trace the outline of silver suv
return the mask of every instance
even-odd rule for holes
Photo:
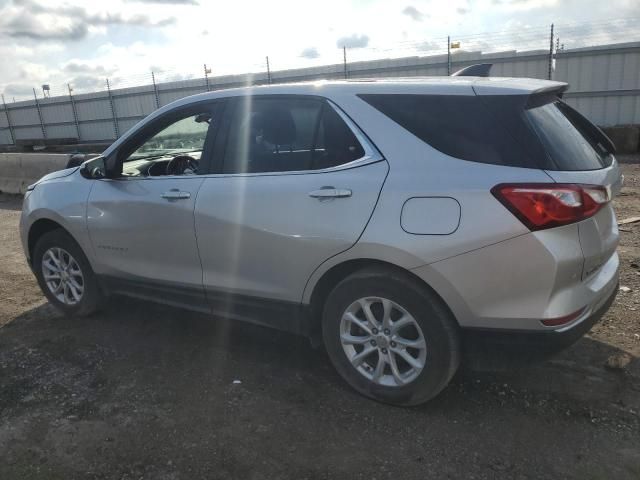
[[[352,387],[365,395],[391,404],[414,405],[432,398],[446,386],[466,352],[487,341],[507,346],[530,344],[539,352],[552,351],[574,342],[596,322],[613,300],[618,284],[617,226],[610,199],[620,189],[621,177],[609,138],[561,99],[565,83],[525,79],[458,77],[450,78],[328,82],[267,86],[207,93],[177,100],[137,123],[99,157],[42,178],[26,194],[20,226],[25,253],[43,291],[51,303],[70,315],[92,314],[110,294],[128,295],[295,332],[323,342],[336,369]]]

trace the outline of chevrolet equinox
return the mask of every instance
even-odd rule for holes
[[[617,292],[619,260],[616,252],[618,229],[611,201],[622,182],[612,143],[601,130],[561,99],[568,84],[550,81],[506,78],[449,77],[360,81],[338,81],[252,87],[199,94],[174,101],[141,120],[99,156],[77,167],[51,173],[27,189],[21,220],[21,237],[28,261],[47,299],[66,314],[82,316],[95,312],[109,295],[127,295],[287,330],[322,341],[336,370],[358,392],[383,402],[413,406],[434,397],[448,384],[473,336],[496,337],[504,344],[529,339],[542,350],[557,350],[577,340],[603,315]]]

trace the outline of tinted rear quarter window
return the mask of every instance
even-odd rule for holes
[[[384,94],[382,95],[360,95],[360,97],[410,132],[434,148],[446,154],[459,159],[492,164],[526,167],[538,167],[527,154],[523,154],[522,149],[508,131],[501,127],[486,108],[480,97],[463,95],[413,95]]]
[[[361,94],[361,98],[426,143],[445,154],[460,159],[477,162],[509,166],[555,170],[593,170],[607,165],[601,153],[597,152],[585,133],[569,120],[555,97],[547,95],[532,108],[528,108],[532,96],[524,95],[482,96],[469,95]]]

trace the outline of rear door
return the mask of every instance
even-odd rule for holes
[[[336,106],[317,97],[264,95],[234,99],[234,107],[220,136],[224,145],[216,144],[216,152],[225,150],[218,174],[207,175],[198,195],[195,208],[195,226],[202,263],[205,290],[214,308],[233,315],[256,297],[299,304],[306,282],[314,270],[327,259],[351,247],[358,239],[371,216],[388,170],[387,163],[358,129]]]
[[[596,127],[574,109],[559,100],[555,100],[526,110],[525,115],[544,146],[553,168],[544,171],[557,183],[573,183],[604,186],[611,197],[619,193],[622,181],[619,167],[612,153],[613,147],[610,140]],[[594,216],[578,223],[580,246],[584,256],[583,279],[596,272],[615,252],[618,242],[619,234],[613,205],[609,203]]]

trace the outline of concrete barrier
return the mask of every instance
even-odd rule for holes
[[[60,170],[65,168],[70,157],[70,154],[27,153],[0,153],[0,192],[16,194],[21,194],[25,193],[27,186],[35,182],[45,175],[54,171]]]

